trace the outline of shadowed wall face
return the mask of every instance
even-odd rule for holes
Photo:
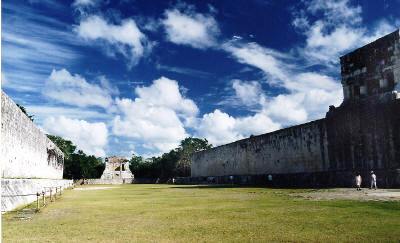
[[[400,166],[400,97],[398,92],[400,88],[400,44],[399,31],[394,32],[348,54],[341,57],[342,73],[342,81],[345,100],[341,106],[328,112],[326,121],[327,125],[330,170],[346,170],[351,171],[380,170],[382,174],[387,174],[386,183],[391,184],[395,182]]]
[[[285,181],[297,180],[291,185],[308,185],[317,184],[327,178],[325,185],[330,186],[335,185],[352,186],[354,172],[360,172],[363,176],[368,178],[370,170],[375,170],[379,176],[378,183],[384,186],[400,186],[400,91],[400,45],[400,36],[398,30],[350,53],[341,58],[341,69],[344,94],[344,102],[338,107],[330,107],[325,119],[319,120],[270,133],[246,139],[194,154],[192,158],[192,177],[197,177],[239,175],[263,175],[267,174],[282,175],[288,175]]]
[[[192,176],[248,175],[287,173],[314,172],[323,171],[328,168],[327,151],[327,139],[324,119],[312,122],[271,133],[253,137],[197,153],[193,154],[192,165]]]
[[[20,109],[3,91],[1,94],[1,152],[2,178],[19,178],[54,179],[62,179],[63,171],[64,156],[62,152]]]
[[[340,58],[343,90],[344,96],[344,101],[352,100],[378,94],[381,94],[395,90],[400,91],[400,53],[399,32],[398,30],[388,35],[383,37]]]

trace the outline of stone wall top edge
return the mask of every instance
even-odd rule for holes
[[[322,119],[319,119],[300,124],[276,130],[271,132],[258,135],[256,135],[242,139],[229,143],[217,146],[209,149],[196,152],[194,153],[197,154],[203,153],[207,152],[222,148],[223,147],[227,146],[231,146],[235,144],[250,140],[251,139],[255,139],[266,136],[270,136],[274,135],[291,130],[309,126],[320,123],[324,123],[325,122],[325,118],[320,118]]]
[[[392,32],[365,45],[345,54],[341,56],[340,55],[340,60],[344,59],[345,57],[353,55],[358,51],[362,49],[366,49],[371,48],[371,47],[376,45],[380,42],[386,39],[394,38],[398,40],[400,39],[400,30],[398,27],[396,30]]]
[[[27,124],[31,124],[32,129],[34,129],[40,134],[44,136],[47,143],[48,144],[50,144],[56,151],[56,152],[64,157],[64,153],[62,152],[60,148],[58,148],[56,144],[54,144],[52,140],[48,138],[46,134],[40,129],[37,126],[34,122],[29,119],[29,117],[24,114],[23,113],[14,101],[1,89],[1,99],[5,101],[5,103],[11,104],[11,105],[16,112],[19,112],[22,118]],[[0,109],[4,109],[3,107]]]

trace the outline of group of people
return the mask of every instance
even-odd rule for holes
[[[373,188],[376,190],[377,189],[377,185],[376,180],[377,179],[375,174],[374,171],[371,171],[371,184],[370,189],[374,189]],[[358,172],[355,178],[356,186],[357,190],[361,190],[362,177],[361,176]]]

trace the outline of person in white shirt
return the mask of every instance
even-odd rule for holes
[[[361,190],[361,185],[362,179],[360,174],[358,173],[356,177],[355,176],[356,186],[357,190]]]
[[[371,190],[373,187],[376,191],[377,187],[376,180],[376,176],[372,170],[371,172]]]

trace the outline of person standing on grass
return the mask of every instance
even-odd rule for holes
[[[374,188],[376,191],[377,187],[376,180],[376,174],[375,176],[374,171],[371,171],[371,185],[370,189]]]
[[[358,172],[357,175],[355,179],[356,183],[356,186],[357,190],[361,190],[361,185],[362,179],[360,174]]]

